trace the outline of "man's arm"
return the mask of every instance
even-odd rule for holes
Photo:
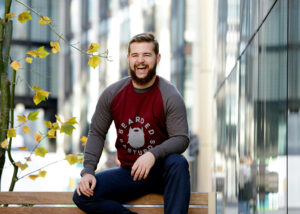
[[[139,180],[147,178],[149,172],[158,158],[163,158],[170,154],[177,153],[179,154],[185,151],[189,144],[188,126],[186,114],[186,110],[185,105],[182,98],[179,94],[175,94],[168,100],[166,112],[166,124],[169,138],[161,144],[153,148],[138,158],[134,164],[131,171],[131,176],[132,174],[134,180]]]
[[[170,154],[178,153],[179,154],[183,153],[187,148],[189,144],[189,135],[185,104],[182,97],[177,93],[169,97],[169,98],[166,102],[166,126],[169,138],[161,144],[151,149],[150,152],[154,155],[156,159],[160,158],[164,158]]]
[[[104,91],[100,97],[98,102],[96,108],[94,115],[93,115],[87,141],[84,152],[84,168],[81,173],[81,175],[86,173],[94,175],[95,171],[103,150],[104,145],[107,132],[112,122],[110,111],[110,101],[111,97],[107,91]]]
[[[84,152],[84,168],[81,172],[82,177],[77,187],[77,192],[79,196],[82,193],[89,197],[93,195],[93,191],[96,185],[95,172],[97,166],[102,153],[107,132],[111,124],[112,120],[110,113],[110,96],[108,92],[104,91],[100,97],[98,102],[96,108],[94,115],[93,115],[87,141]]]

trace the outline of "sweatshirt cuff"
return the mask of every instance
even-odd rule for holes
[[[155,147],[150,150],[148,151],[150,152],[154,155],[155,159],[156,160],[160,158],[159,149],[160,148]]]
[[[93,169],[85,168],[81,171],[81,174],[80,172],[81,177],[85,174],[90,174],[95,176],[95,171]]]

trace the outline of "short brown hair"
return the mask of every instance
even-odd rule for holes
[[[142,34],[138,34],[133,37],[132,38],[129,43],[128,48],[128,55],[130,52],[130,45],[135,42],[139,43],[140,42],[152,42],[154,46],[154,51],[156,55],[159,53],[159,45],[156,39],[155,40],[155,36],[151,33],[140,33]]]

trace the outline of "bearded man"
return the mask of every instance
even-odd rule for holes
[[[159,45],[152,33],[142,33],[133,37],[129,43],[127,56],[130,77],[122,79],[106,88],[101,95],[98,102],[92,119],[84,154],[84,168],[81,173],[81,179],[74,193],[73,200],[78,207],[88,213],[134,213],[121,204],[153,192],[164,194],[164,214],[184,214],[188,212],[190,196],[190,179],[187,160],[180,154],[185,151],[189,143],[188,128],[185,105],[181,96],[174,86],[164,79],[156,74],[156,67],[160,60]],[[120,167],[106,170],[96,174],[95,171],[103,150],[106,134],[113,120],[114,121],[117,133],[117,139],[115,144],[118,158],[120,162]]]

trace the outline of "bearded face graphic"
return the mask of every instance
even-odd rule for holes
[[[128,142],[130,145],[132,147],[136,149],[137,149],[143,146],[145,143],[143,128],[131,128],[130,126],[128,137]]]

